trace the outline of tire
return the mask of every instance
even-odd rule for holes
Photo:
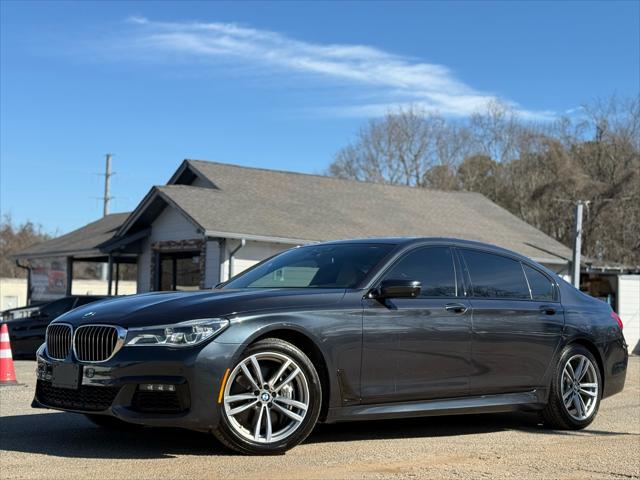
[[[583,346],[574,344],[566,346],[561,354],[553,375],[548,402],[542,412],[542,417],[545,425],[553,429],[570,430],[576,430],[585,428],[593,421],[598,411],[602,394],[602,381],[598,362],[590,351]],[[590,363],[580,371],[578,370],[580,363],[584,358]],[[575,383],[575,374],[583,375],[576,387]],[[572,364],[571,368],[567,367],[568,361]]]
[[[95,425],[99,427],[111,430],[123,431],[127,431],[136,430],[143,428],[142,425],[125,422],[117,418],[108,415],[86,414],[85,413],[85,417]]]
[[[213,432],[221,443],[238,453],[256,455],[272,455],[281,454],[305,440],[316,424],[322,403],[322,387],[316,368],[306,355],[295,346],[281,339],[268,338],[250,345],[231,370],[224,388],[222,403],[218,404],[220,420]],[[254,368],[257,362],[260,373]]]

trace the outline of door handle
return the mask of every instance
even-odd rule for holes
[[[554,307],[545,305],[540,307],[540,312],[546,315],[553,315],[556,313],[556,309]]]
[[[459,314],[463,314],[469,309],[466,305],[458,303],[452,303],[450,304],[446,304],[444,308],[445,308],[446,311],[450,311]]]

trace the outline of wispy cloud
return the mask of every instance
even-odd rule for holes
[[[269,73],[278,72],[304,74],[320,80],[338,81],[350,86],[368,89],[375,102],[352,103],[325,109],[336,114],[360,116],[380,115],[395,107],[410,104],[451,116],[467,116],[485,108],[489,103],[499,101],[509,105],[525,119],[546,120],[556,117],[554,112],[528,110],[511,101],[492,94],[478,91],[461,81],[445,66],[423,62],[364,45],[322,44],[300,41],[275,32],[228,23],[174,22],[159,22],[136,16],[127,20],[132,27],[135,41],[131,46],[149,55],[176,53],[200,59],[228,59],[241,62]]]

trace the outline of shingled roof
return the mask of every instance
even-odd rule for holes
[[[453,237],[492,243],[544,262],[566,262],[572,254],[568,248],[478,193],[442,191],[348,180],[324,176],[245,167],[199,160],[186,160],[167,185],[153,188],[119,231],[118,236],[126,235],[142,217],[148,224],[160,210],[158,202],[176,207],[199,228],[208,235],[230,238],[268,239],[290,243],[301,243],[326,240],[383,236],[426,236]],[[188,185],[196,178],[200,179],[199,186]]]
[[[77,258],[86,258],[104,256],[104,253],[99,250],[98,245],[113,237],[114,234],[127,218],[131,212],[111,214],[66,234],[35,245],[19,252],[15,257],[20,258],[28,258],[62,256],[73,256]]]

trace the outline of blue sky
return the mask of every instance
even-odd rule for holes
[[[510,103],[524,117],[544,122],[601,96],[637,94],[640,81],[640,2],[345,2],[312,3],[106,2],[2,1],[1,5],[0,150],[1,210],[18,221],[33,220],[52,232],[63,233],[101,216],[101,177],[105,153],[114,152],[113,211],[132,210],[151,185],[165,183],[183,158],[207,159],[253,166],[311,172],[324,172],[338,149],[348,143],[366,120],[400,104],[418,104],[451,117],[464,117],[495,98]]]

